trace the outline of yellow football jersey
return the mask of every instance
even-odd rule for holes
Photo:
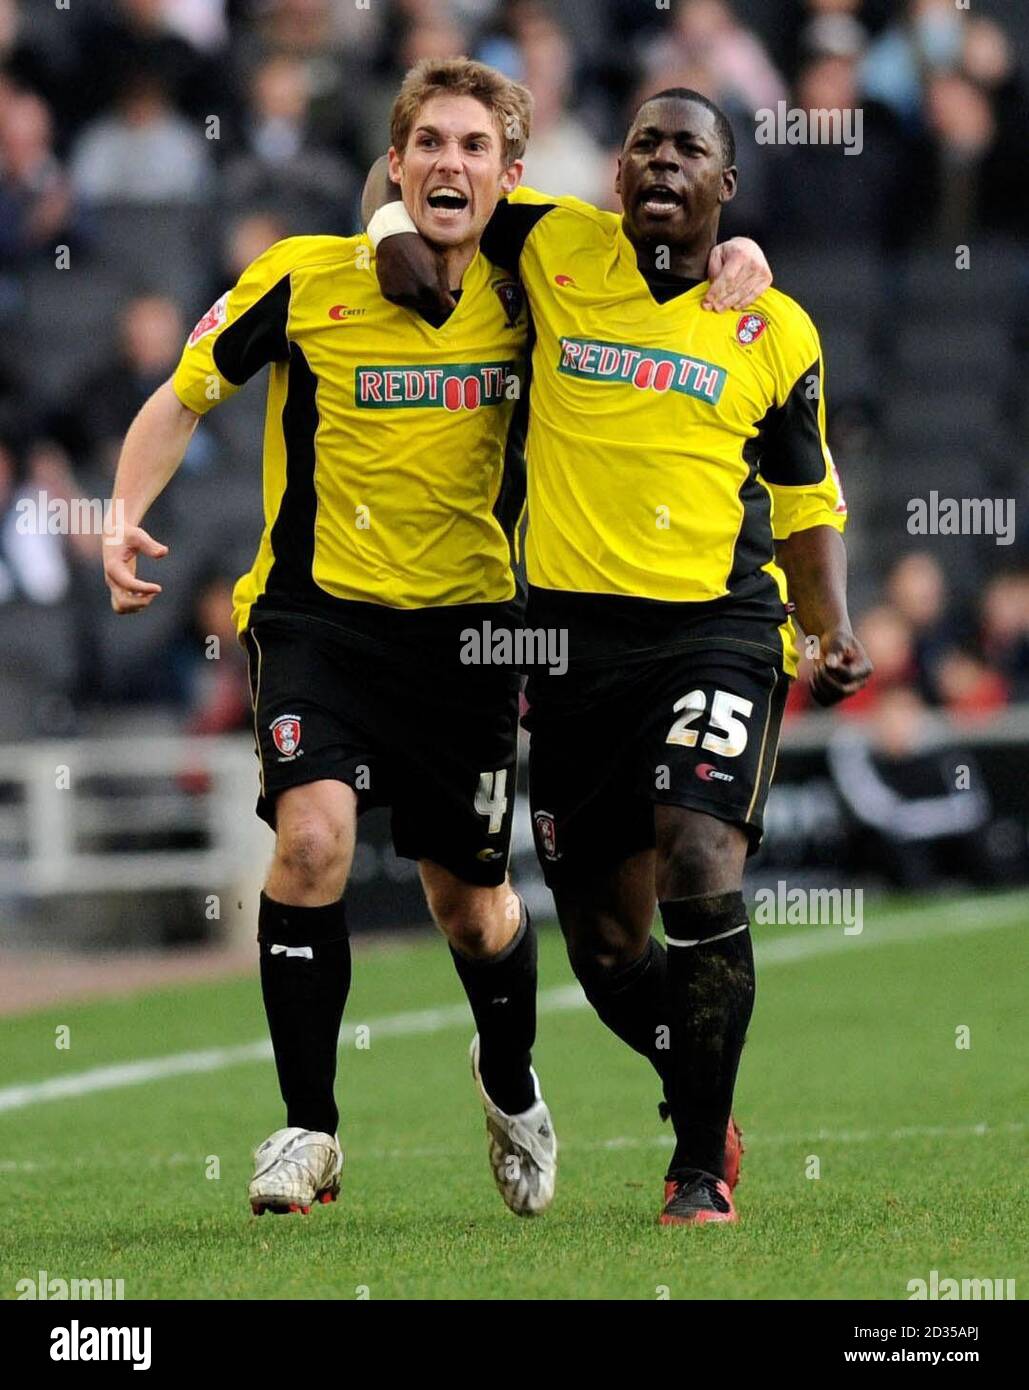
[[[643,277],[619,215],[521,188],[499,206],[483,240],[483,249],[495,261],[521,274],[536,327],[527,456],[528,490],[527,572],[531,596],[546,591],[650,600],[653,606],[718,604],[718,609],[764,611],[781,624],[782,654],[788,671],[796,671],[794,634],[786,613],[786,581],[774,558],[774,541],[815,525],[845,526],[845,503],[826,440],[822,356],[817,332],[807,314],[788,296],[770,289],[745,312],[717,314],[700,309],[707,283],[665,296]]]
[[[237,583],[234,594],[237,629],[245,630],[253,610],[289,610],[348,621],[355,604],[409,610],[510,601],[515,594],[510,538],[522,507],[522,457],[519,427],[524,428],[527,317],[520,285],[479,253],[466,272],[457,308],[440,328],[383,299],[368,238],[315,236],[283,240],[260,256],[196,326],[185,347],[172,384],[182,402],[201,415],[234,392],[264,366],[270,365],[264,445],[264,530],[254,565]]]

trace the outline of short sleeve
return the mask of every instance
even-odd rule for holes
[[[290,269],[292,258],[289,239],[270,248],[246,269],[235,287],[222,296],[197,323],[187,341],[171,384],[184,405],[201,415],[232,394],[267,364],[289,358],[287,331],[290,295]]]
[[[481,237],[481,248],[487,259],[513,274],[517,274],[520,259],[527,237],[540,220],[556,207],[567,201],[540,193],[530,188],[519,187],[511,194],[500,200]]]
[[[776,541],[817,525],[829,525],[842,532],[846,524],[847,509],[840,479],[826,439],[825,420],[824,364],[818,333],[808,316],[795,305],[795,313],[785,330],[775,334],[781,341],[775,356],[776,399],[761,425],[760,473],[773,498],[773,533]]]

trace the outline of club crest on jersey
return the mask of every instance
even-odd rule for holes
[[[550,862],[555,862],[561,857],[556,845],[556,833],[555,820],[553,814],[546,811],[538,811],[533,814],[538,840],[543,856]]]
[[[494,283],[493,288],[504,310],[506,317],[506,327],[512,328],[516,327],[521,316],[524,303],[524,293],[520,284],[516,280],[507,279]]]
[[[228,293],[226,293],[207,311],[197,323],[191,333],[188,342],[190,347],[194,346],[202,339],[219,328],[226,321]]]
[[[758,340],[767,327],[767,322],[761,315],[754,313],[748,313],[741,316],[737,323],[736,330],[737,341],[744,346],[750,346]]]
[[[301,739],[301,717],[287,713],[276,718],[269,727],[273,741],[280,755],[280,761],[291,760],[301,755],[300,745]]]

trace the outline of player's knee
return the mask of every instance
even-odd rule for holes
[[[325,884],[334,884],[346,871],[346,850],[342,826],[336,826],[328,817],[311,817],[292,822],[280,828],[276,844],[276,857],[280,866],[301,888],[312,889]]]
[[[571,911],[562,907],[561,898],[558,894],[559,916],[569,961],[574,974],[589,995],[589,985],[597,979],[627,967],[640,955],[650,931],[649,921],[642,933],[631,923],[624,922],[612,914]]]
[[[444,929],[450,943],[457,951],[471,958],[480,958],[493,954],[491,929],[489,923],[476,916],[462,916],[454,920]]]
[[[707,815],[688,813],[681,815],[658,816],[656,826],[656,870],[659,898],[663,899],[689,896],[710,892],[731,890],[745,858],[745,841],[738,827]]]
[[[594,994],[603,988],[607,981],[632,964],[639,954],[639,949],[627,937],[616,942],[606,941],[596,941],[574,944],[566,938],[567,955],[573,972],[588,998],[592,999]]]
[[[431,905],[435,920],[453,947],[462,954],[475,958],[488,956],[496,953],[510,934],[509,915],[505,911],[505,900],[511,896],[509,891],[470,890],[434,895]]]

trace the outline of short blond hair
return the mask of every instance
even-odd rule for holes
[[[402,157],[419,111],[432,98],[444,94],[473,97],[488,109],[504,145],[504,168],[523,157],[529,135],[533,105],[532,95],[526,87],[506,77],[497,69],[465,57],[442,59],[423,59],[407,72],[392,109],[390,120],[390,139],[393,147]]]

